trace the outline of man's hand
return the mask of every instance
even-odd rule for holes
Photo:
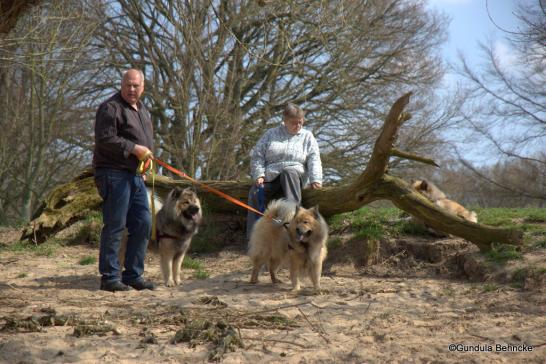
[[[256,186],[263,186],[264,182],[264,177],[261,177],[257,178],[255,184],[256,182]]]
[[[135,146],[132,152],[140,161],[146,160],[152,157],[153,157],[153,155],[151,151],[145,146],[135,144]]]
[[[321,183],[317,182],[313,182],[311,185],[311,188],[314,189],[320,189],[322,187]]]

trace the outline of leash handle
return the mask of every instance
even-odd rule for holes
[[[155,166],[151,160],[150,159],[151,169],[152,182],[151,203],[152,224],[151,238],[152,242],[157,240],[156,217],[155,200],[154,196],[155,192]]]

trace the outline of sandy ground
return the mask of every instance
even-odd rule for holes
[[[201,258],[210,276],[206,279],[192,278],[194,271],[185,269],[183,285],[170,289],[161,284],[158,290],[109,293],[98,290],[99,280],[96,264],[82,266],[78,262],[82,257],[97,254],[97,250],[86,246],[70,246],[50,257],[3,251],[0,256],[0,328],[0,362],[5,363],[129,363],[140,362],[159,363],[206,362],[214,356],[225,363],[487,363],[546,363],[546,298],[543,290],[526,291],[505,286],[487,290],[485,284],[431,277],[418,278],[396,277],[382,278],[366,275],[348,265],[334,265],[322,279],[323,295],[313,295],[305,290],[299,295],[291,294],[289,283],[272,285],[266,274],[262,274],[258,285],[249,285],[250,262],[240,249]],[[206,321],[203,332],[212,333],[214,325],[235,334],[217,344],[201,339],[173,343],[173,337],[183,329]],[[146,277],[160,283],[161,279],[157,257],[149,254]],[[30,315],[35,322],[44,317],[51,322],[57,320],[57,326],[28,326]],[[85,334],[84,327],[106,327],[105,332]],[[524,348],[534,347],[532,352],[508,352],[500,350]],[[242,337],[241,345],[226,342],[235,337]],[[450,344],[461,344],[458,351],[449,351]],[[288,274],[284,269],[279,276],[288,282]],[[204,298],[217,297],[219,301],[208,302]]]

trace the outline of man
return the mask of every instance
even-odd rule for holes
[[[99,106],[96,116],[95,131],[95,146],[93,160],[95,171],[95,182],[100,195],[103,200],[103,227],[101,235],[99,258],[99,271],[101,275],[100,289],[113,292],[132,290],[155,289],[155,284],[143,280],[144,260],[151,229],[151,215],[148,204],[148,198],[143,176],[137,174],[138,162],[152,157],[153,135],[150,113],[139,99],[144,91],[144,75],[140,70],[130,69],[123,76],[120,92],[115,94]],[[124,263],[125,268],[122,274],[118,255],[122,236],[126,227],[128,232],[127,246]]]

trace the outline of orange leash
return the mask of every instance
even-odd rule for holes
[[[261,216],[264,216],[264,214],[256,209],[228,195],[221,191],[207,185],[194,179],[188,175],[181,171],[158,159],[154,157],[153,159],[160,165],[179,176],[188,180],[204,189],[217,195],[235,204],[253,212]]]

